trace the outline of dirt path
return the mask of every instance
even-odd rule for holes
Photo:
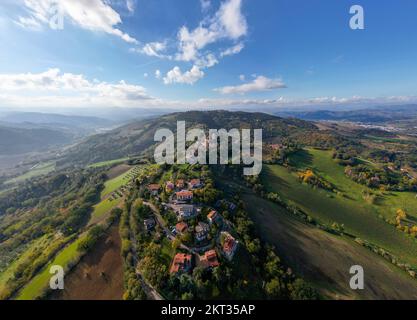
[[[124,292],[123,283],[123,262],[120,254],[121,244],[117,226],[114,226],[109,229],[107,236],[100,239],[96,245],[65,278],[65,289],[61,292],[54,294],[51,299],[74,300],[121,300]]]
[[[270,202],[251,194],[244,194],[243,197],[252,218],[255,222],[263,238],[277,248],[280,257],[300,275],[305,279],[319,287],[322,294],[332,299],[417,299],[417,282],[402,271],[372,252],[347,239],[331,235],[314,227],[303,223],[290,215],[282,208]],[[352,265],[360,265],[364,268],[365,276],[365,290],[357,291],[351,290],[349,286],[350,275],[349,270]]]

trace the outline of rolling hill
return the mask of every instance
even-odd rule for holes
[[[40,151],[45,150],[52,146],[62,145],[71,142],[71,136],[60,131],[48,129],[28,129],[0,126],[0,155],[6,155],[21,154],[36,151]]]
[[[60,163],[61,164],[67,163],[84,165],[104,161],[128,157],[140,154],[155,144],[154,139],[154,135],[157,130],[161,128],[166,128],[176,132],[177,121],[185,121],[187,128],[200,127],[207,129],[256,128],[263,128],[263,132],[264,140],[273,139],[283,139],[287,137],[295,135],[301,132],[305,133],[318,130],[315,125],[302,120],[292,119],[285,119],[274,116],[261,113],[232,112],[224,111],[209,111],[205,112],[193,111],[182,113],[175,113],[148,120],[137,121],[105,133],[87,138],[81,143],[67,151]]]

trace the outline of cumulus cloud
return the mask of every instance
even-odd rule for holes
[[[177,66],[170,70],[167,74],[163,79],[163,80],[165,84],[179,83],[186,84],[193,84],[199,80],[204,77],[204,72],[197,66],[193,66],[190,70],[183,73],[182,73],[181,69]]]
[[[239,43],[235,45],[229,48],[228,48],[220,53],[221,58],[222,57],[234,55],[239,53],[244,49],[244,45],[243,43]]]
[[[31,27],[45,25],[49,25],[54,15],[61,14],[70,19],[75,24],[82,28],[87,30],[104,32],[118,37],[129,43],[138,43],[138,41],[126,33],[115,27],[122,23],[120,15],[109,5],[109,1],[103,0],[23,0],[24,5],[28,11],[29,17],[19,17],[16,23],[23,27]],[[57,9],[51,12],[53,8]]]
[[[245,17],[242,13],[242,0],[224,0],[216,12],[211,15],[206,15],[200,23],[194,29],[183,26],[179,28],[175,40],[172,39],[161,42],[156,41],[147,43],[138,48],[132,48],[131,51],[154,57],[188,63],[192,65],[191,70],[183,74],[177,65],[164,78],[164,84],[184,83],[193,84],[204,76],[203,70],[217,65],[223,57],[237,54],[243,50],[244,46],[241,38],[247,35],[247,22]],[[207,0],[201,0],[201,4],[204,13],[211,5],[211,1]],[[211,45],[221,43],[221,46],[225,46],[228,41],[231,42],[226,48],[219,48],[214,51]]]
[[[161,72],[159,69],[155,71],[155,77],[158,79],[162,78],[161,77]]]
[[[247,21],[241,11],[242,0],[227,0],[221,4],[221,5],[214,17],[205,19],[200,23],[198,27],[190,31],[185,25],[178,31],[178,47],[179,51],[176,56],[177,60],[184,61],[193,61],[199,58],[199,51],[203,49],[208,45],[224,39],[235,40],[239,39],[247,34]]]
[[[152,42],[145,44],[142,48],[138,49],[133,50],[149,56],[159,57],[160,58],[164,57],[166,56],[161,53],[165,51],[167,47],[167,43],[165,42]]]
[[[219,63],[219,62],[215,56],[213,55],[215,54],[207,54],[207,55],[197,60],[195,65],[199,67],[200,68],[210,68]]]
[[[35,100],[41,98],[45,99],[52,97],[58,97],[68,99],[78,99],[83,98],[89,100],[98,100],[110,102],[116,100],[125,101],[140,101],[154,99],[148,95],[145,88],[141,86],[129,84],[122,80],[117,83],[113,83],[101,82],[97,80],[90,81],[80,74],[64,73],[57,68],[53,68],[41,73],[0,74],[0,91],[5,94],[11,95],[22,98],[27,96]]]
[[[336,108],[341,105],[357,106],[405,104],[417,103],[417,96],[367,97],[354,96],[350,97],[336,97],[332,96],[318,97],[294,100],[282,97],[274,99],[229,99],[225,98],[211,99],[202,99],[191,101],[183,101],[167,100],[150,96],[144,87],[134,84],[130,84],[122,80],[115,83],[111,83],[95,80],[90,81],[83,75],[62,72],[58,69],[50,69],[40,73],[4,74],[0,74],[0,105],[17,108],[22,107],[26,109],[61,108],[82,108],[86,107],[91,108],[97,107],[101,108],[114,107],[148,108],[157,107],[172,108],[184,110],[189,109],[207,109],[238,108],[247,107],[248,109],[261,107],[268,108],[284,108],[313,106],[318,107]],[[182,83],[194,83],[195,79],[203,76],[197,66],[193,68],[183,74],[179,68],[174,68],[164,80]]]
[[[227,37],[233,39],[237,39],[247,34],[247,22],[241,11],[242,0],[230,0],[223,3],[220,8],[216,15],[216,23],[220,25],[220,27]]]
[[[286,86],[281,79],[271,79],[264,76],[258,76],[251,82],[240,85],[234,86],[228,86],[220,88],[214,90],[223,94],[245,94],[251,92],[269,91],[272,90],[286,88]]]

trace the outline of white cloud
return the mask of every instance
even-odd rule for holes
[[[245,75],[241,74],[239,77],[240,81],[245,81],[246,78]]]
[[[210,68],[219,63],[219,62],[216,57],[212,54],[211,53],[197,60],[195,65],[199,67],[200,68]]]
[[[200,70],[201,69],[197,66],[193,66],[190,70],[185,72],[186,73],[182,73],[181,69],[177,66],[170,70],[167,74],[163,79],[164,83],[167,84],[177,83],[188,84],[193,84],[199,80],[204,77],[204,72]]]
[[[0,74],[0,91],[5,94],[11,94],[21,98],[28,97],[35,99],[53,97],[59,97],[69,99],[73,99],[82,98],[91,100],[98,99],[109,101],[116,99],[123,101],[139,101],[153,99],[147,93],[145,88],[141,86],[129,84],[122,80],[117,83],[113,83],[101,82],[97,80],[91,81],[87,80],[84,76],[70,73],[63,73],[58,69],[54,68],[40,73],[6,74]]]
[[[142,48],[138,49],[132,49],[132,51],[137,52],[150,56],[162,58],[171,58],[161,53],[166,50],[167,46],[166,40],[165,42],[154,42],[146,43]]]
[[[144,73],[144,78],[147,78],[148,77],[148,73]]]
[[[243,43],[239,43],[221,52],[220,56],[222,57],[234,55],[239,53],[244,49],[244,45]]]
[[[241,8],[242,0],[230,0],[225,2],[221,5],[220,9],[216,15],[217,19],[221,26],[224,30],[229,38],[233,39],[237,39],[247,34],[247,22],[245,18],[241,12]]]
[[[214,90],[223,94],[245,94],[251,92],[269,91],[272,90],[286,88],[286,86],[281,79],[270,79],[263,76],[259,76],[251,82],[245,84],[234,86],[228,86],[220,88]]]
[[[123,80],[115,83],[109,83],[97,80],[90,81],[83,75],[62,72],[58,69],[50,69],[44,72],[38,73],[8,74],[0,74],[0,105],[14,109],[23,108],[27,110],[50,108],[54,110],[61,108],[102,108],[115,107],[138,108],[174,108],[183,110],[194,109],[250,108],[276,108],[315,107],[336,108],[340,106],[355,106],[396,105],[417,103],[417,96],[362,97],[358,96],[348,97],[317,97],[295,100],[282,97],[271,99],[202,99],[191,101],[184,101],[166,100],[150,96],[143,86],[127,83]],[[195,78],[201,77],[201,70],[194,66],[190,71],[183,73],[179,68],[170,73],[170,80],[182,83],[195,81]]]
[[[188,71],[183,74],[178,66],[174,67],[164,79],[165,84],[182,83],[186,83],[193,84],[204,76],[203,70],[214,66],[219,63],[220,59],[226,56],[237,54],[243,50],[244,46],[243,42],[237,42],[247,34],[247,22],[245,16],[241,13],[242,0],[225,0],[221,3],[217,12],[210,16],[206,16],[195,29],[190,29],[185,25],[180,28],[177,34],[177,45],[175,51],[171,49],[175,46],[170,45],[173,41],[166,40],[162,42],[155,41],[144,44],[141,48],[132,48],[131,52],[138,52],[149,56],[190,63],[193,67]],[[221,53],[214,53],[210,45],[221,42],[223,47],[228,39],[233,45],[228,47],[217,49]],[[211,6],[211,1],[207,0],[201,0],[201,5],[204,10]]]
[[[14,21],[15,23],[23,28],[28,29],[39,31],[42,29],[42,26],[40,22],[36,19],[32,17],[19,17],[17,21]]]
[[[155,77],[158,79],[162,78],[161,77],[161,72],[159,69],[155,71]]]
[[[130,13],[134,13],[136,5],[135,0],[126,0],[126,7]]]
[[[185,25],[178,31],[178,47],[179,51],[176,56],[177,60],[184,61],[194,61],[199,59],[200,51],[210,44],[212,44],[222,39],[236,40],[246,35],[247,33],[247,23],[246,19],[241,12],[241,0],[227,0],[221,4],[221,7],[213,17],[204,19],[199,25],[198,27],[191,31]]]
[[[110,6],[106,0],[24,0],[23,2],[29,13],[29,17],[19,17],[17,23],[23,27],[29,27],[35,25],[36,21],[40,25],[48,25],[55,14],[60,13],[71,20],[75,24],[87,30],[104,32],[118,37],[129,43],[138,43],[137,40],[120,30],[116,26],[122,23],[120,15]],[[51,13],[51,8],[59,8],[59,9]]]

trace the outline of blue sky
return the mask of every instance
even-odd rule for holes
[[[353,1],[315,0],[176,0],[3,0],[0,5],[0,106],[33,108],[46,107],[167,107],[254,106],[282,107],[318,105],[333,106],[355,104],[395,104],[416,102],[417,80],[417,2],[413,0],[362,0]],[[365,11],[365,30],[353,30],[349,28],[350,6],[360,4]],[[50,22],[56,11],[58,1],[64,29],[51,29]]]

